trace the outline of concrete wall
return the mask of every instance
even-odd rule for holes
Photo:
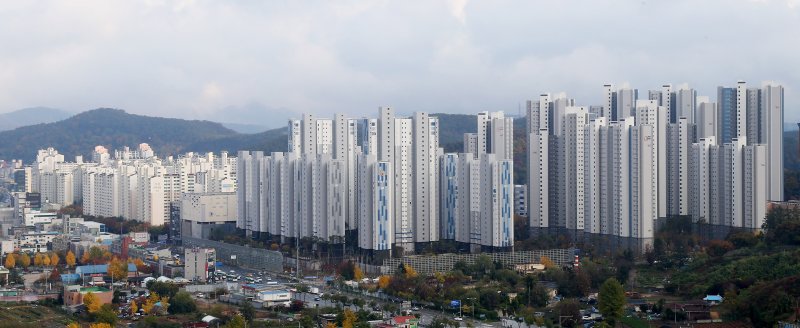
[[[276,272],[283,272],[283,256],[280,252],[257,248],[235,245],[226,243],[188,237],[184,237],[183,241],[184,247],[214,248],[217,253],[217,260],[227,264],[248,268]],[[235,260],[230,259],[232,255],[236,256]]]

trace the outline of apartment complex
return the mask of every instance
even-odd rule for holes
[[[691,216],[693,220],[726,226],[759,229],[766,215],[767,201],[783,200],[782,146],[783,86],[765,82],[761,88],[748,88],[746,82],[738,82],[735,87],[719,87],[717,103],[710,102],[708,97],[698,97],[696,91],[685,85],[674,88],[670,84],[648,92],[648,99],[638,99],[638,91],[627,86],[616,88],[610,84],[603,86],[604,106],[580,107],[564,94],[543,94],[527,103],[527,124],[529,165],[528,204],[529,223],[532,228],[565,228],[573,231],[637,239],[645,246],[653,239],[656,220],[672,216]]]
[[[182,193],[233,193],[236,188],[236,160],[223,152],[218,156],[212,153],[205,154],[187,153],[177,158],[169,157],[163,159],[157,158],[149,145],[142,143],[134,150],[127,148],[115,151],[113,157],[104,146],[95,146],[91,162],[84,162],[80,155],[75,162],[64,162],[64,156],[52,148],[38,151],[36,163],[32,165],[32,190],[41,194],[41,202],[45,204],[58,204],[64,206],[79,202],[83,205],[84,214],[94,216],[117,217],[146,222],[156,226],[162,225],[169,219],[170,204],[180,203]]]
[[[359,248],[372,251],[391,252],[397,246],[406,253],[413,253],[417,245],[447,239],[484,247],[510,247],[513,243],[513,215],[514,211],[512,121],[501,112],[493,113],[484,112],[478,115],[478,132],[468,134],[465,138],[474,137],[474,146],[459,154],[445,154],[439,144],[439,119],[424,113],[416,113],[409,117],[399,117],[391,107],[381,107],[377,118],[349,118],[337,113],[333,119],[304,114],[302,119],[290,120],[288,126],[288,151],[268,154],[256,151],[243,151],[238,154],[238,226],[252,235],[266,234],[294,238],[311,238],[336,243],[342,243],[345,231],[358,229]],[[460,216],[456,212],[470,213],[470,217]]]

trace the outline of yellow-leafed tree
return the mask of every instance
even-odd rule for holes
[[[89,264],[90,260],[90,256],[88,251],[84,251],[81,257],[80,262],[84,265],[85,265]]]
[[[58,265],[60,261],[60,257],[55,252],[51,254],[50,259],[50,265],[53,266],[58,266]]]
[[[155,304],[160,301],[160,298],[158,294],[154,292],[153,291],[142,306],[143,311],[147,314],[153,314],[153,311],[155,307]]]
[[[546,269],[554,268],[556,266],[555,264],[549,257],[545,256],[541,256],[540,261],[541,264],[545,266]]]
[[[51,264],[51,260],[49,254],[43,254],[42,257],[42,265],[46,266],[50,266]]]
[[[161,309],[162,313],[167,314],[170,303],[169,304],[170,298],[167,296],[163,296],[159,298],[159,300],[161,304]]]
[[[344,317],[342,323],[342,327],[345,328],[354,328],[357,321],[357,317],[355,313],[348,308],[345,308],[344,313],[343,312]]]
[[[65,327],[67,328],[81,328],[79,324],[75,322],[72,322]]]
[[[354,269],[354,280],[359,281],[364,278],[364,276],[363,272],[359,266],[355,264]]]
[[[65,264],[70,267],[74,267],[76,264],[76,257],[72,251],[68,251],[65,257]]]
[[[34,256],[34,261],[33,259],[34,266],[42,266],[43,262],[43,254],[41,253],[36,253]]]
[[[16,262],[15,255],[12,253],[8,253],[10,254],[7,254],[4,264],[4,265],[7,269],[11,269],[15,267],[16,266]]]
[[[115,257],[111,261],[108,266],[109,274],[112,278],[116,281],[122,280],[127,278],[127,263]]]
[[[113,328],[110,324],[106,323],[93,323],[88,327],[93,328]]]
[[[29,256],[25,253],[21,253],[18,257],[17,260],[18,260],[20,265],[24,268],[26,268],[31,265],[31,260]]]
[[[406,279],[407,278],[413,278],[417,276],[418,276],[418,274],[415,269],[411,266],[407,264],[403,264],[403,267]]]
[[[93,314],[100,310],[100,309],[103,306],[97,296],[90,292],[86,293],[83,297],[83,303],[86,308],[88,312]]]
[[[132,315],[138,312],[138,306],[135,301],[136,300],[132,300],[131,303],[130,307],[130,311],[131,315]]]
[[[386,289],[388,287],[391,282],[391,277],[387,275],[381,275],[378,279],[378,287],[382,289]]]

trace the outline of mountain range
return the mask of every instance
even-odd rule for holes
[[[12,130],[20,127],[45,123],[49,123],[62,120],[74,115],[73,113],[59,109],[44,107],[31,107],[0,114],[0,131]]]
[[[201,120],[189,120],[155,117],[131,114],[119,109],[100,108],[79,113],[57,121],[18,127],[10,130],[0,132],[0,159],[20,159],[29,163],[34,160],[38,149],[53,147],[71,161],[77,155],[82,155],[87,159],[96,145],[102,145],[111,150],[128,146],[134,148],[140,143],[148,143],[161,156],[175,155],[189,151],[200,152],[218,152],[224,150],[234,153],[240,150],[259,150],[267,152],[286,151],[287,145],[286,128],[277,128],[256,133],[242,133],[228,127],[227,124]],[[462,151],[463,133],[476,131],[477,125],[475,115],[451,114],[431,114],[440,117],[441,133],[440,142],[446,151]],[[237,124],[237,130],[254,130],[263,126],[256,124],[243,126]],[[40,118],[59,110],[45,109],[37,113]],[[19,125],[29,121],[6,122],[8,126]],[[29,117],[38,109],[24,110]]]

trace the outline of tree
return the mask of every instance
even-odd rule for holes
[[[113,280],[119,281],[127,278],[128,269],[126,262],[114,257],[111,261],[108,266],[109,275],[111,276]]]
[[[49,255],[50,254],[43,254],[42,259],[42,265],[46,266],[50,266],[51,264],[51,259]]]
[[[101,302],[94,293],[88,292],[83,297],[83,303],[86,308],[88,312],[93,314],[100,310],[101,306],[102,306]]]
[[[410,279],[408,278],[413,278],[418,276],[418,274],[415,269],[411,266],[407,264],[402,264],[403,268],[403,272],[405,276],[405,278]]]
[[[132,299],[130,306],[130,314],[132,315],[138,312],[138,306],[134,299],[133,301]]]
[[[141,307],[145,314],[152,314],[152,313],[154,309],[155,305],[159,300],[160,299],[158,293],[152,292],[152,290],[150,296],[146,299],[144,304]]]
[[[581,320],[580,308],[578,304],[574,299],[570,299],[560,301],[556,306],[555,310],[561,320],[560,321],[563,327],[572,327]],[[562,318],[562,316],[569,316],[569,318]]]
[[[12,253],[8,253],[10,254],[7,254],[4,264],[4,266],[8,269],[12,269],[16,266],[16,262],[15,255]]]
[[[391,276],[385,275],[381,275],[378,279],[378,287],[382,289],[386,289],[389,285],[391,281]]]
[[[598,307],[604,318],[611,321],[611,325],[621,318],[623,314],[623,308],[625,304],[625,296],[623,286],[614,278],[608,278],[600,288],[598,296]]]
[[[18,260],[21,267],[26,268],[31,265],[31,260],[29,256],[25,253],[21,253],[18,257],[17,261]]]
[[[544,265],[546,269],[550,269],[556,267],[555,263],[548,257],[546,256],[541,256],[540,261],[541,264]]]
[[[168,309],[170,306],[170,297],[166,296],[160,296],[162,297],[158,298],[158,302],[156,303],[160,302],[160,309],[162,313],[166,314],[168,313]]]
[[[195,301],[188,292],[184,291],[179,291],[172,299],[169,308],[169,312],[174,314],[185,313],[190,313],[196,311],[197,307]]]
[[[255,310],[253,306],[250,302],[244,302],[244,304],[239,308],[240,312],[244,319],[248,322],[252,322],[255,316]]]
[[[147,287],[151,292],[155,292],[159,295],[164,295],[170,297],[174,297],[177,293],[179,289],[178,285],[174,283],[170,282],[166,282],[150,281]]]
[[[112,326],[112,327],[116,324],[117,320],[117,315],[110,304],[104,304],[94,315],[96,321],[100,323],[106,323]]]
[[[236,314],[225,326],[224,324],[223,328],[245,328],[246,326],[246,322],[243,316]]]
[[[83,253],[81,257],[80,262],[84,265],[89,264],[90,262],[90,256],[88,251],[83,251]]]
[[[354,265],[354,270],[353,268],[354,275],[353,273],[354,280],[359,281],[364,278],[364,276],[363,272],[359,266],[358,265]]]
[[[357,317],[355,313],[348,308],[345,308],[343,314],[342,324],[342,328],[354,328],[357,321]]]
[[[76,322],[72,322],[70,323],[65,327],[68,328],[81,328],[81,326]]]
[[[73,252],[72,251],[68,251],[65,257],[65,264],[69,267],[74,267],[76,264],[76,258]]]
[[[59,264],[60,260],[60,258],[57,253],[53,252],[50,257],[50,265],[55,267],[56,266]]]
[[[93,328],[113,328],[113,326],[107,323],[93,323],[88,327]]]
[[[37,252],[34,256],[34,261],[33,259],[34,266],[42,266],[43,264],[43,254]]]
[[[730,251],[734,249],[734,246],[732,242],[724,240],[711,240],[706,247],[706,251],[709,256],[714,257],[719,257]]]
[[[438,316],[432,320],[428,327],[433,328],[440,328],[459,327],[459,323],[455,321],[444,317],[440,317]]]
[[[143,260],[139,258],[136,258],[132,260],[134,264],[137,268],[137,271],[143,272],[146,271],[146,265]]]

